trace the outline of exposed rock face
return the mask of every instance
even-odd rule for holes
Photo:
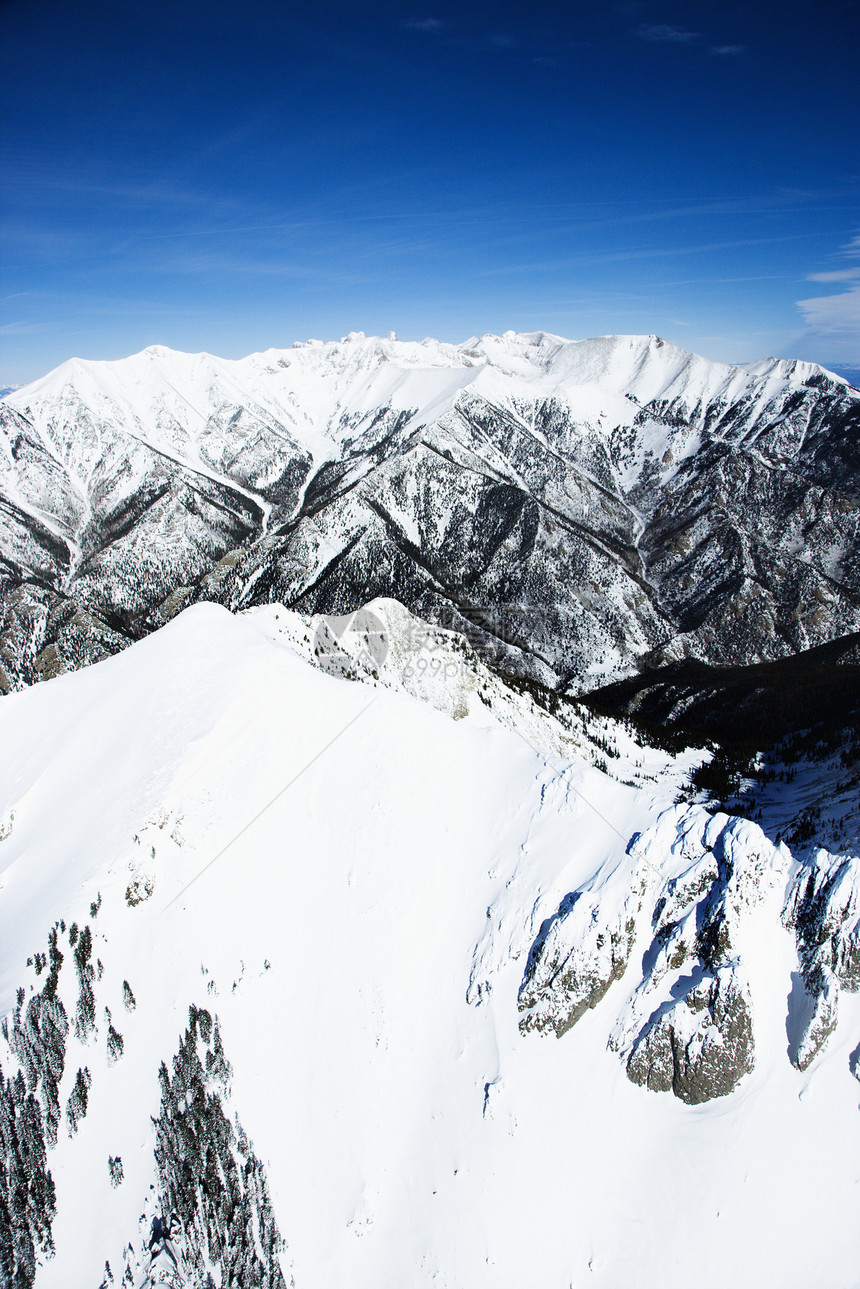
[[[692,1105],[730,1094],[754,1065],[753,1003],[739,946],[746,920],[761,900],[779,894],[788,857],[749,822],[676,808],[665,813],[655,827],[633,839],[624,862],[567,896],[555,917],[545,923],[531,951],[519,997],[522,1030],[552,1031],[560,1037],[622,977],[636,981],[611,1033],[608,1045],[622,1057],[629,1079],[654,1091],[668,1091]],[[640,968],[632,969],[636,944],[644,948]]]
[[[795,976],[788,1000],[788,1013],[786,1023],[789,1059],[801,1071],[805,1070],[821,1052],[837,1024],[839,991],[837,982],[830,971],[823,969],[806,978],[801,973]]]
[[[626,970],[636,932],[636,917],[641,907],[647,876],[640,866],[626,864],[600,873],[584,888],[565,897],[556,915],[544,923],[530,953],[518,1000],[521,1031],[554,1032],[559,1038],[585,1014],[585,1010],[597,1006],[613,982],[619,979]],[[619,892],[620,898],[612,901],[612,894]]]
[[[817,971],[829,971],[842,987],[854,992],[860,989],[860,859],[855,856],[833,856],[824,851],[819,851],[812,865],[800,869],[790,889],[786,904],[785,923],[796,930],[799,951],[805,974],[810,977]]]
[[[610,1045],[625,1057],[628,1075],[633,1081],[658,1090],[671,1090],[682,1100],[694,1104],[730,1093],[754,1066],[753,1006],[740,947],[744,923],[756,906],[783,883],[787,853],[774,848],[760,830],[746,821],[718,816],[708,820],[682,820],[675,839],[665,838],[682,863],[693,860],[665,883],[652,912],[653,940],[645,955],[643,977],[611,1037]]]
[[[751,1021],[751,1007],[748,989],[731,967],[724,967],[715,974],[705,973],[693,988],[651,1019],[635,1041],[627,1061],[627,1073],[632,1081],[656,1091],[671,1091],[688,1104],[698,1104],[730,1093],[754,1065],[754,1046]]]
[[[805,1069],[818,1055],[837,1023],[839,987],[855,992],[860,988],[860,859],[855,856],[834,856],[820,849],[813,862],[800,867],[789,889],[783,916],[784,924],[795,931],[801,970],[789,1000],[788,1032],[790,1057],[798,1068]]]
[[[6,572],[0,642],[6,685],[15,687],[106,654],[158,625],[194,599],[214,599],[234,609],[278,600],[303,612],[349,613],[376,596],[393,596],[430,621],[465,632],[477,651],[512,672],[561,688],[588,689],[637,669],[688,657],[735,664],[785,656],[860,628],[857,509],[860,504],[860,393],[815,365],[771,361],[744,368],[709,363],[652,337],[611,337],[572,343],[543,333],[506,335],[457,346],[364,339],[269,352],[234,363],[155,348],[119,363],[71,363],[0,402],[2,536],[0,565]],[[73,607],[52,615],[52,594]]]

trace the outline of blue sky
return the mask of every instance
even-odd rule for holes
[[[619,332],[656,333],[711,357],[739,362],[774,354],[860,369],[860,171],[857,74],[860,0],[772,3],[768,0],[606,0],[602,3],[332,2],[303,5],[265,1],[5,0],[0,8],[3,56],[0,383],[31,380],[69,356],[118,357],[155,343],[234,356],[311,337],[336,338],[350,330],[460,340],[485,331],[545,329],[572,337]]]

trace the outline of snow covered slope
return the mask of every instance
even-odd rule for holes
[[[814,364],[770,360],[744,367],[709,362],[652,336],[605,337],[574,342],[544,333],[509,333],[450,344],[348,336],[338,343],[309,343],[233,361],[154,348],[119,362],[73,361],[0,401],[0,686],[13,689],[115,651],[198,599],[238,608],[278,601],[304,612],[347,612],[379,595],[396,597],[424,618],[465,632],[485,658],[557,688],[588,689],[647,665],[688,656],[735,663],[785,656],[859,628],[860,393]]]
[[[855,1285],[860,1251],[856,1217],[859,1158],[856,856],[826,856],[802,865],[751,823],[676,804],[656,787],[626,787],[585,762],[556,729],[536,740],[527,703],[502,698],[465,648],[460,676],[409,665],[408,615],[385,605],[386,651],[361,662],[362,685],[335,674],[329,637],[276,606],[237,616],[200,604],[115,658],[0,701],[0,1005],[6,1225],[0,1256],[26,1259],[31,1236],[38,1289],[139,1283],[150,1217],[163,1205],[177,1210],[184,1285],[294,1284],[299,1289],[642,1287]],[[458,651],[439,636],[431,655],[455,663]],[[54,1257],[39,1247],[49,1225]]]

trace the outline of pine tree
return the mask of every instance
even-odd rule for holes
[[[88,1105],[88,1093],[91,1082],[91,1077],[88,1068],[78,1069],[74,1085],[67,1104],[66,1112],[69,1136],[74,1135],[77,1131],[79,1122],[86,1116]]]
[[[74,1026],[76,1035],[81,1042],[86,1042],[95,1027],[95,1000],[93,986],[95,971],[91,961],[92,951],[92,935],[88,925],[72,940],[72,930],[77,930],[74,926],[70,930],[70,942],[74,947],[74,959],[79,982],[79,993]]]
[[[189,1008],[189,1022],[170,1069],[163,1063],[159,1072],[162,1106],[156,1124],[156,1160],[161,1186],[163,1208],[177,1212],[185,1234],[186,1254],[202,1278],[207,1262],[219,1266],[222,1284],[263,1289],[287,1289],[277,1258],[284,1244],[271,1210],[265,1172],[238,1120],[231,1120],[225,1109],[231,1071],[224,1052],[218,1023],[205,1009]]]

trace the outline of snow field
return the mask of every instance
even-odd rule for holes
[[[71,1139],[63,1123],[49,1162],[57,1185],[56,1256],[39,1271],[37,1289],[93,1289],[132,1239],[154,1174],[151,1117],[159,1112],[158,1065],[173,1056],[193,1002],[217,1015],[233,1072],[232,1103],[265,1165],[286,1250],[282,1267],[300,1289],[516,1289],[596,1285],[603,1289],[778,1284],[785,1289],[858,1285],[859,1087],[848,1071],[848,1055],[860,1037],[860,999],[843,994],[841,1023],[825,1054],[801,1076],[785,1055],[785,1001],[797,956],[777,917],[785,880],[777,871],[745,923],[741,951],[751,980],[758,1062],[735,1094],[694,1108],[631,1084],[606,1038],[626,1005],[648,937],[643,930],[625,976],[561,1039],[519,1032],[516,1001],[529,948],[544,918],[604,864],[621,861],[633,832],[643,833],[647,862],[664,874],[676,863],[656,823],[669,803],[659,792],[625,787],[579,761],[550,764],[478,703],[459,721],[403,693],[349,683],[312,669],[260,619],[201,604],[114,659],[4,699],[0,707],[0,818],[13,821],[0,847],[0,1013],[13,1009],[15,987],[35,979],[25,964],[58,918],[90,924],[104,975],[95,984],[99,1034],[82,1045],[70,1033],[60,1102],[84,1063],[92,1074],[89,1112]],[[104,1007],[124,1037],[123,1056],[110,1066],[105,1049]],[[153,882],[152,895],[131,907],[125,893],[136,877]],[[110,1187],[107,1156],[122,1156],[125,1180]],[[130,983],[137,1005],[130,1014],[122,1006],[122,980]],[[60,981],[70,1015],[74,993],[70,971]]]

